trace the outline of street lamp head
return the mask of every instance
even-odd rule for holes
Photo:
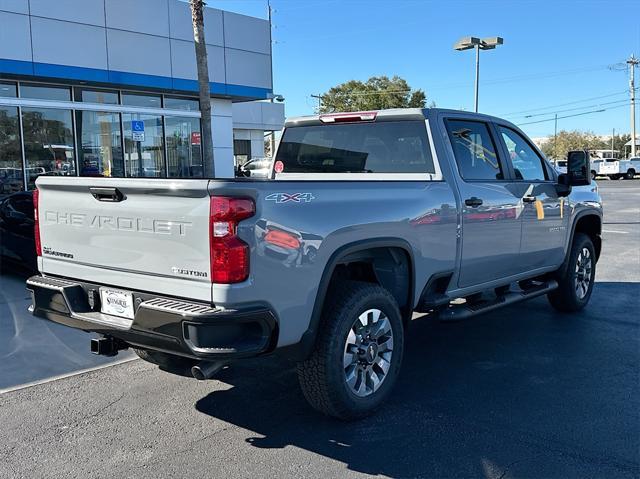
[[[503,37],[499,37],[495,36],[497,37],[492,37],[482,38],[480,48],[484,50],[493,49],[497,46],[503,44]]]
[[[489,37],[482,39],[475,37],[463,37],[454,44],[454,50],[461,51],[477,47],[480,49],[485,50],[494,49],[498,45],[503,44],[503,37]]]
[[[473,48],[477,45],[481,45],[481,40],[476,37],[462,37],[454,46],[455,50],[461,51]]]

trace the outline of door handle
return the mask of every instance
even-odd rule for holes
[[[483,204],[483,200],[479,198],[475,197],[470,197],[472,198],[465,199],[465,205],[472,207],[477,207],[482,205]]]
[[[532,195],[527,195],[522,198],[523,202],[528,203],[534,203],[537,199],[537,197]]]
[[[95,199],[99,201],[110,202],[118,202],[123,201],[126,197],[118,188],[112,187],[90,187],[89,190],[92,195]]]

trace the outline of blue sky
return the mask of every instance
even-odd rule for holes
[[[602,134],[630,131],[627,72],[612,70],[607,66],[623,62],[632,53],[640,57],[640,1],[529,1],[323,0],[272,0],[273,14],[274,90],[286,97],[286,116],[312,114],[315,101],[309,95],[325,92],[333,85],[352,79],[364,80],[374,75],[401,75],[414,88],[421,88],[440,108],[473,109],[474,51],[456,52],[451,47],[462,36],[503,36],[505,44],[492,51],[481,52],[480,93],[480,111],[505,117],[517,124],[552,118],[557,111],[559,117],[608,108],[605,112],[577,116],[558,120],[558,129],[580,129]],[[209,0],[209,6],[263,18],[267,16],[267,0]],[[529,135],[535,137],[553,134],[554,121],[521,126]],[[636,68],[636,86],[640,86],[640,68]]]

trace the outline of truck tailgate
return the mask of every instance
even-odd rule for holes
[[[208,180],[134,179],[49,177],[41,176],[38,180],[40,229],[42,250],[40,269],[44,273],[115,286],[211,301],[209,234],[209,195],[207,191]],[[118,201],[111,200],[113,194]]]

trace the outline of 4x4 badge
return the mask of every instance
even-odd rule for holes
[[[298,203],[306,203],[310,202],[316,198],[310,193],[273,193],[265,197],[265,200],[270,201],[274,201],[277,203],[295,202]]]

